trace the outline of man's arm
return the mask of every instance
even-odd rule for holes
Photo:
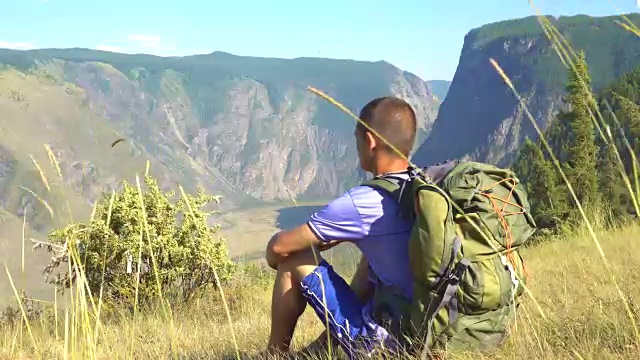
[[[314,247],[319,250],[325,250],[329,247],[335,246],[335,242],[321,242],[316,235],[306,223],[293,229],[279,232],[274,235],[270,240],[267,246],[266,253],[266,259],[268,264],[271,268],[276,269],[278,264],[285,260],[290,255],[299,251]]]
[[[364,231],[359,213],[355,206],[350,194],[347,192],[340,197],[332,201],[319,211],[311,215],[305,223],[293,229],[279,232],[272,237],[267,247],[266,254],[266,259],[269,266],[275,269],[277,265],[293,253],[313,247],[318,250],[323,251],[328,249],[343,241],[357,241],[363,237]]]
[[[372,295],[373,289],[370,285],[369,280],[369,268],[367,259],[362,254],[360,261],[352,279],[350,286],[355,293],[358,297],[363,303],[367,301]]]
[[[313,232],[309,229],[307,224],[302,225],[290,230],[281,231],[272,236],[267,246],[266,253],[266,259],[269,266],[274,269],[277,269],[278,264],[284,261],[289,255],[298,251],[318,245],[319,241]]]

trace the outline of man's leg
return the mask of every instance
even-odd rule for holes
[[[372,294],[373,288],[369,278],[369,268],[367,259],[362,254],[360,260],[352,279],[350,286],[353,291],[363,304],[368,301]],[[328,350],[327,332],[323,331],[316,339],[306,347],[303,351],[311,353],[324,351]],[[334,341],[331,347],[335,349],[336,345]]]
[[[269,352],[288,352],[295,327],[299,318],[304,311],[307,304],[305,298],[302,294],[300,284],[305,277],[313,272],[319,262],[322,260],[317,249],[315,256],[312,250],[306,250],[292,256],[278,266],[277,274],[272,294],[271,331],[268,347]]]
[[[289,350],[290,345],[298,318],[304,311],[306,304],[310,305],[322,323],[329,328],[331,342],[337,342],[352,359],[355,355],[353,351],[359,352],[362,345],[366,348],[361,350],[369,351],[388,338],[388,333],[376,324],[372,320],[365,312],[365,305],[351,288],[347,282],[336,273],[330,265],[317,254],[317,261],[312,251],[308,250],[294,255],[278,266],[278,272],[273,294],[272,305],[272,329],[268,348],[270,353],[285,352]]]

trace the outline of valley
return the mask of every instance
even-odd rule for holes
[[[77,23],[96,14],[68,21],[80,7],[67,8],[47,31],[65,30],[64,42],[84,47],[44,48],[1,40],[0,57],[0,259],[8,275],[0,278],[0,358],[238,358],[263,351],[269,340],[273,304],[292,304],[286,296],[272,301],[275,272],[265,266],[265,247],[273,234],[297,226],[330,201],[371,176],[361,171],[354,139],[355,119],[307,89],[312,86],[328,94],[356,115],[370,99],[392,95],[406,100],[415,110],[418,130],[410,160],[422,168],[448,159],[473,160],[513,169],[524,188],[538,232],[517,250],[525,264],[526,291],[520,298],[514,332],[492,358],[640,358],[640,269],[633,249],[640,250],[638,154],[640,150],[640,27],[640,12],[613,16],[563,15],[512,17],[504,6],[504,20],[468,28],[453,57],[450,46],[424,40],[433,33],[451,41],[451,30],[469,23],[438,23],[431,13],[410,22],[411,13],[399,17],[403,26],[388,26],[389,37],[377,32],[383,27],[373,15],[375,27],[363,32],[366,41],[356,41],[358,30],[341,30],[335,45],[286,39],[284,48],[321,45],[324,55],[332,46],[355,50],[371,61],[316,57],[309,46],[304,56],[287,58],[238,55],[218,50],[226,45],[239,50],[243,31],[250,35],[244,54],[277,54],[258,42],[280,31],[290,37],[296,18],[276,24],[277,3],[247,21],[244,7],[217,39],[203,34],[206,51],[195,41],[214,22],[211,13],[199,24],[200,8],[185,16],[190,24],[178,21],[183,3],[165,20],[147,16],[147,8],[132,11],[137,4],[127,4],[130,27],[154,24],[192,46],[178,57],[167,44],[169,36],[125,35],[136,51],[108,42],[92,46],[71,33],[85,32]],[[465,241],[457,258],[472,259],[459,290],[458,315],[493,300],[510,298],[508,276],[488,277],[502,268],[497,257]],[[46,250],[55,237],[61,245],[61,270],[76,275],[59,286],[72,289],[57,297],[42,272],[53,257]],[[322,254],[346,280],[353,277],[360,253],[355,245],[342,244]],[[294,335],[293,349],[297,350],[319,335],[323,325],[308,306]],[[414,256],[425,243],[412,242],[409,247],[414,286],[425,281],[427,270],[439,256]],[[9,23],[13,33],[47,38],[35,23]],[[306,23],[294,30],[314,40],[334,28],[308,28]],[[424,70],[425,52],[436,65],[456,64],[455,72]],[[490,190],[478,189],[467,176],[465,186],[493,200]],[[402,63],[434,78],[423,78],[397,65]],[[214,196],[216,204],[203,210],[207,198],[201,192]],[[409,53],[393,52],[400,38]],[[350,25],[351,17],[331,13],[334,18]],[[525,225],[512,222],[507,238]],[[387,261],[378,274],[402,261]],[[483,3],[472,14],[478,16],[489,8]],[[115,15],[125,12],[109,2]],[[419,234],[440,234],[431,227]],[[399,64],[377,59],[392,56]],[[494,65],[498,63],[508,79],[503,78]],[[478,359],[474,353],[454,358]]]
[[[31,238],[45,241],[49,232],[71,222],[89,220],[94,202],[126,181],[131,184],[144,174],[146,164],[163,189],[178,191],[178,184],[190,193],[199,188],[223,196],[211,224],[220,224],[232,259],[244,262],[261,262],[267,241],[276,231],[299,225],[310,212],[360,182],[366,175],[359,169],[353,138],[354,119],[307,91],[309,85],[326,92],[355,113],[368,101],[379,96],[394,95],[409,101],[418,116],[418,133],[411,160],[423,166],[450,158],[470,158],[506,166],[511,164],[526,136],[536,138],[518,103],[488,61],[493,57],[506,69],[542,127],[552,124],[562,103],[566,70],[534,16],[480,26],[467,34],[453,81],[422,79],[385,61],[372,62],[304,57],[287,59],[240,56],[218,51],[208,54],[179,57],[125,54],[80,48],[24,50],[0,49],[0,247],[14,280],[32,296],[50,301],[54,290],[44,283],[41,271],[50,257],[43,251],[31,252]],[[616,24],[614,17],[591,17],[583,15],[550,19],[575,47],[585,51],[595,89],[604,88],[616,78],[640,66],[640,42]],[[353,246],[344,253],[330,251],[337,261],[352,264],[358,256]],[[4,295],[13,293],[8,279],[1,277],[0,290]],[[631,20],[640,20],[639,14],[630,14]]]

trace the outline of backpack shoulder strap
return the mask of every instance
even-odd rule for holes
[[[371,180],[365,182],[361,185],[367,186],[385,191],[392,195],[396,200],[400,200],[400,191],[403,185],[404,179],[400,179],[393,177],[378,177]]]
[[[398,210],[402,216],[412,220],[414,218],[414,214],[406,209],[413,209],[413,207],[408,205],[408,201],[412,200],[412,196],[405,196],[407,192],[405,190],[411,187],[407,185],[412,181],[412,173],[408,171],[402,173],[381,175],[363,183],[362,185],[385,191],[390,194],[399,205]],[[412,191],[406,190],[410,193]]]

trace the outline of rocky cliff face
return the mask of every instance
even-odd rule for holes
[[[0,51],[0,110],[4,115],[3,127],[14,137],[0,139],[0,172],[5,175],[0,183],[5,208],[15,214],[24,210],[26,198],[33,202],[32,195],[8,185],[25,184],[46,201],[59,205],[56,199],[73,199],[78,211],[86,213],[92,201],[121,180],[135,181],[135,175],[143,173],[145,160],[151,161],[151,172],[161,179],[165,186],[174,188],[179,183],[190,189],[200,186],[211,192],[225,195],[224,206],[250,205],[258,202],[287,200],[291,198],[327,198],[337,195],[362,180],[363,174],[359,171],[353,136],[355,120],[307,90],[307,86],[316,87],[334,97],[356,114],[370,100],[378,96],[396,95],[410,102],[418,115],[419,131],[416,148],[430,131],[439,103],[424,81],[385,62],[372,63],[321,59],[282,60],[239,57],[222,53],[182,58],[161,58],[73,49],[69,50]],[[44,185],[31,153],[47,177],[63,184],[64,190],[55,198]],[[53,163],[43,144],[49,144],[57,163]],[[111,148],[111,143],[119,138],[127,139]],[[46,221],[35,230],[45,230]]]
[[[538,125],[545,128],[563,105],[562,98],[566,76],[566,69],[535,17],[486,25],[467,34],[454,78],[428,138],[413,157],[413,161],[424,166],[451,158],[472,159],[507,166],[513,159],[525,136],[536,138],[535,131],[517,99],[488,60],[495,59],[511,79]],[[594,90],[601,88],[619,76],[640,64],[640,41],[631,33],[623,29],[614,22],[618,17],[595,18],[584,16],[549,18],[567,39],[575,51],[585,51],[590,70]],[[640,16],[634,14],[632,21],[640,20]]]
[[[442,102],[445,99],[452,81],[446,80],[428,80],[427,83],[429,87],[437,98]]]

